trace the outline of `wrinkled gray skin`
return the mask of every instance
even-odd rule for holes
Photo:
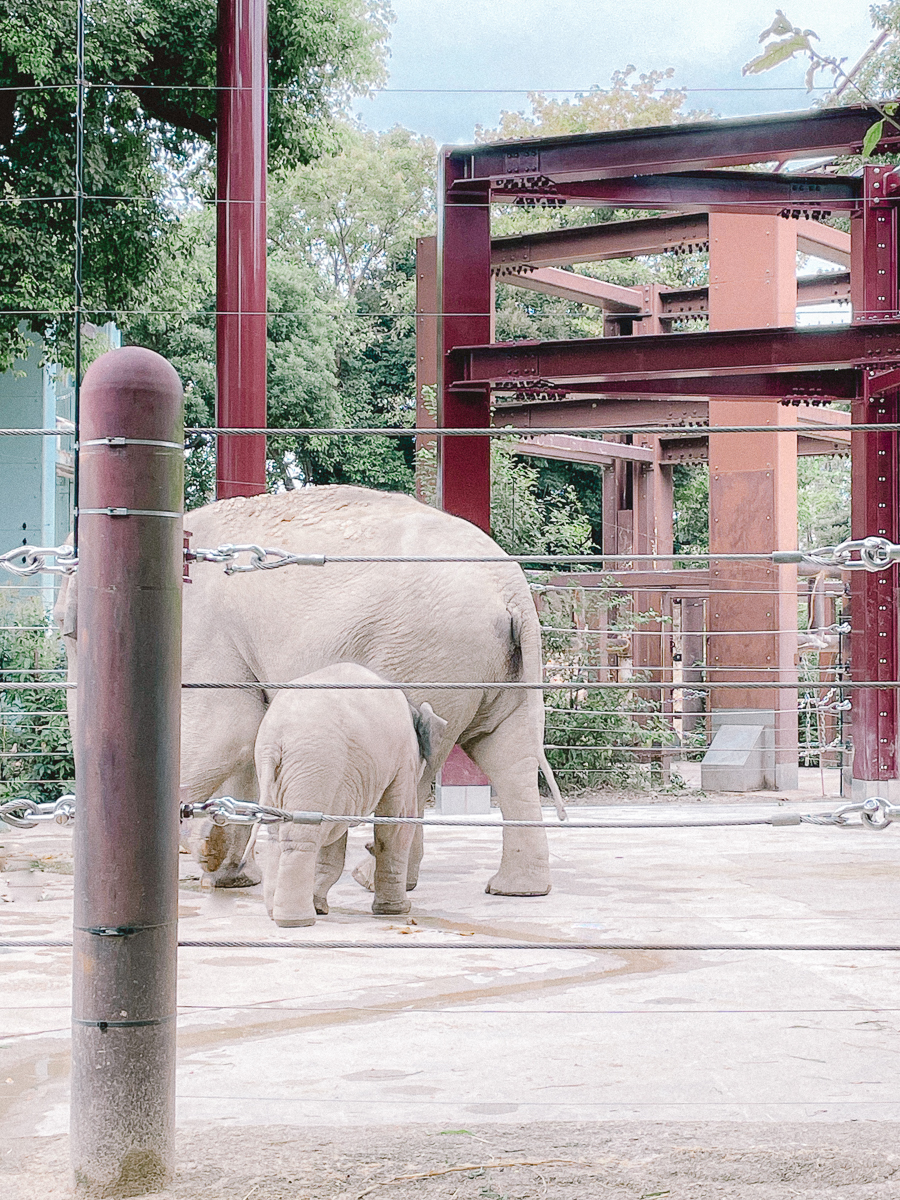
[[[483,682],[488,686],[466,692],[416,687],[407,694],[416,706],[426,702],[449,724],[440,754],[430,762],[418,786],[420,811],[429,795],[434,776],[454,744],[458,742],[492,781],[504,819],[541,820],[537,771],[542,770],[561,816],[563,804],[543,751],[544,710],[541,691],[492,689],[491,682],[542,680],[540,627],[528,584],[517,563],[329,564],[323,567],[299,566],[227,576],[220,565],[200,562],[191,567],[192,584],[184,589],[183,681],[282,682],[338,662],[357,662],[396,682]],[[503,556],[497,544],[475,526],[401,495],[350,487],[332,486],[221,501],[186,514],[193,548],[248,543],[306,554]],[[186,690],[183,694],[181,801],[200,803],[217,794],[253,800],[257,795],[253,753],[257,732],[275,691]],[[505,828],[501,864],[486,886],[490,894],[545,895],[551,888],[545,831]],[[199,834],[196,852],[219,886],[243,886],[261,877],[250,855],[244,860],[248,830],[231,826],[225,839],[214,826]],[[75,589],[70,582],[56,608],[69,654],[70,679],[75,677]],[[419,830],[409,857],[408,887],[415,887],[423,847]]]
[[[426,704],[414,710],[400,691],[279,691],[267,710],[256,738],[255,759],[261,804],[290,811],[319,812],[332,815],[414,817],[417,813],[417,786],[431,756],[438,751],[446,724]],[[264,871],[264,893],[267,910],[279,927],[314,925],[316,915],[328,913],[327,894],[343,871],[349,823],[285,824],[270,827],[270,844]],[[406,895],[407,867],[414,826],[375,826],[371,852],[375,859],[373,914],[407,913],[411,907]],[[381,683],[381,677],[362,666],[346,663],[310,673],[293,683]]]

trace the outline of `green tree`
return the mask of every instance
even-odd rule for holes
[[[476,142],[486,142],[593,132],[597,131],[679,123],[689,120],[698,120],[711,114],[697,110],[683,111],[688,94],[684,88],[666,87],[660,91],[660,85],[674,77],[674,68],[643,73],[634,78],[636,67],[630,65],[613,73],[610,88],[596,86],[572,99],[556,99],[537,91],[527,94],[532,113],[503,111],[497,128],[488,130],[476,125]]]
[[[186,423],[194,427],[215,424],[215,231],[213,214],[206,210],[186,217],[171,230],[161,249],[145,295],[148,311],[120,317],[126,340],[157,350],[171,360],[186,387]],[[274,248],[268,258],[267,377],[269,423],[275,426],[327,426],[341,423],[336,362],[337,331],[333,310],[312,265],[287,260]],[[212,498],[214,479],[214,450],[211,438],[195,437],[187,457],[186,504],[194,508]],[[268,442],[269,483],[290,486],[303,472],[296,439],[272,437]]]
[[[839,543],[850,536],[851,486],[849,457],[803,456],[798,461],[798,547],[806,550]]]
[[[345,124],[338,130],[336,150],[305,166],[276,172],[270,180],[268,366],[268,421],[272,427],[412,425],[415,413],[415,237],[433,222],[435,148],[431,142],[398,128],[380,136]],[[210,212],[185,216],[159,243],[159,265],[148,280],[142,299],[146,314],[121,317],[127,338],[151,346],[171,359],[186,382],[188,424],[213,424],[215,388],[215,229]],[[269,486],[286,488],[305,483],[353,483],[408,492],[414,487],[413,438],[269,437]],[[209,440],[199,435],[188,456],[188,502],[192,507],[211,498],[215,458]]]
[[[389,273],[392,263],[406,255],[417,236],[434,228],[436,151],[435,142],[398,126],[381,135],[347,123],[339,128],[335,152],[281,174],[274,189],[269,212],[269,238],[285,255],[315,263],[337,293],[352,301],[364,283],[371,285]]]
[[[214,0],[103,0],[87,0],[85,56],[88,82],[85,121],[84,301],[101,318],[128,306],[155,262],[160,238],[173,217],[164,195],[174,172],[207,155],[215,137],[216,7]],[[0,335],[0,369],[23,349],[20,319],[62,352],[71,338],[74,190],[75,6],[70,0],[48,0],[38,5],[8,0],[0,17]],[[307,162],[329,144],[332,113],[382,79],[390,9],[380,0],[330,0],[326,10],[319,0],[270,0],[270,146],[274,163]]]
[[[54,800],[63,792],[71,790],[74,779],[72,745],[63,692],[25,689],[20,691],[0,690],[0,799],[23,797],[37,801]],[[0,601],[0,670],[5,683],[59,682],[65,675],[65,657],[58,631],[38,599]]]

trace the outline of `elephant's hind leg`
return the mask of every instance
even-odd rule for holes
[[[284,824],[279,828],[279,851],[272,907],[272,918],[279,927],[300,927],[315,925],[316,913],[313,899],[318,849],[318,836],[309,830]]]
[[[406,894],[408,861],[416,827],[407,825],[375,825],[373,853],[375,861],[373,913],[377,915],[391,915],[409,912],[411,906]],[[415,772],[411,768],[402,770],[386,791],[376,810],[378,816],[413,817],[417,813]]]
[[[329,911],[327,900],[328,891],[337,881],[343,872],[347,845],[347,831],[342,836],[331,843],[320,848],[316,868],[314,891],[314,905],[317,915],[327,915]]]
[[[534,750],[531,718],[524,711],[511,714],[495,731],[464,744],[464,749],[490,778],[504,819],[541,821],[542,817],[538,784],[538,761]],[[487,882],[486,891],[490,894],[517,896],[543,896],[550,892],[549,855],[546,834],[542,828],[503,828],[502,855],[499,871]]]

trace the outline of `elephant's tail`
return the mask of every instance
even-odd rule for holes
[[[513,639],[520,659],[519,679],[524,682],[539,683],[543,682],[543,661],[539,619],[534,607],[530,604],[530,611],[524,613],[518,608],[510,609]],[[567,814],[559,788],[543,747],[544,723],[544,709],[543,692],[538,689],[526,691],[525,702],[532,717],[537,743],[537,755],[540,770],[544,777],[560,820],[566,820]]]
[[[539,766],[550,791],[559,820],[567,820],[567,812],[553,772],[542,745],[539,756]]]

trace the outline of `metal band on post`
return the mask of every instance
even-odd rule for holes
[[[163,1189],[172,1180],[174,1165],[174,1101],[180,697],[183,465],[183,396],[175,371],[164,359],[148,350],[129,348],[102,355],[86,373],[82,393],[81,533],[78,572],[78,711],[75,746],[79,814],[75,826],[75,882],[71,1143],[77,1192],[84,1196],[132,1196]]]

